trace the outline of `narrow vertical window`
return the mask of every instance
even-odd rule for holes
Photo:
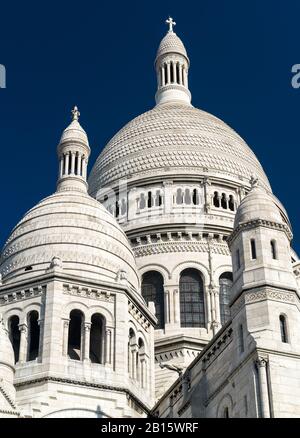
[[[92,363],[104,364],[103,349],[104,344],[103,340],[104,334],[104,328],[105,324],[104,319],[101,314],[94,314],[91,319],[90,342],[90,347],[89,356]]]
[[[72,310],[70,314],[70,318],[68,338],[68,358],[75,360],[81,360],[82,338],[82,330],[84,317],[82,312],[79,310]]]
[[[27,358],[29,361],[34,360],[38,357],[39,349],[40,330],[39,323],[39,315],[37,311],[31,311],[28,316],[28,335],[29,333],[28,342],[28,349]]]
[[[244,336],[243,325],[240,325],[239,328],[239,345],[240,353],[243,353],[244,351]]]
[[[213,203],[214,206],[216,207],[220,207],[220,200],[218,192],[214,192]]]
[[[148,208],[151,208],[152,206],[152,193],[150,190],[148,193],[148,197],[147,204]]]
[[[277,253],[276,242],[275,240],[271,240],[270,245],[271,243],[271,251],[272,257],[273,259],[277,259]]]
[[[173,62],[171,62],[170,65],[170,82],[173,83],[174,83],[174,73]]]
[[[223,414],[223,418],[229,418],[229,411],[228,407],[225,407],[224,410]]]
[[[236,258],[237,270],[239,270],[241,266],[240,253],[239,249],[237,249],[236,254]]]
[[[251,252],[251,257],[253,260],[256,259],[256,244],[254,239],[252,239],[250,240]]]
[[[16,364],[19,360],[20,340],[19,320],[19,316],[11,316],[8,322],[9,333],[9,337],[13,347],[15,359]]]
[[[284,343],[288,343],[287,328],[286,319],[284,315],[280,315],[279,320],[280,320],[280,324],[281,340]]]

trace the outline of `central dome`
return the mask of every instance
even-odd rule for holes
[[[270,190],[269,182],[256,156],[242,138],[226,124],[216,117],[191,105],[178,102],[171,102],[158,105],[153,109],[133,119],[111,139],[98,158],[91,172],[89,180],[90,194],[95,197],[100,187],[117,184],[120,179],[139,179],[153,175],[164,177],[170,177],[174,175],[199,175],[204,174],[214,175],[241,180],[248,184],[250,178],[254,173],[259,179],[261,184]]]

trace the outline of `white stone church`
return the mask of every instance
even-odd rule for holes
[[[155,61],[157,78],[156,107],[133,120],[120,130],[104,148],[93,167],[87,183],[87,168],[90,150],[87,134],[79,123],[79,110],[74,107],[71,124],[63,131],[57,150],[59,173],[56,192],[30,209],[12,231],[1,253],[0,273],[0,417],[92,417],[96,418],[135,417],[205,418],[210,417],[300,417],[300,261],[291,247],[292,234],[289,219],[283,206],[273,194],[268,179],[253,152],[238,134],[218,118],[192,106],[188,80],[190,62],[184,45],[174,31],[174,21],[168,19],[169,30],[160,43]]]

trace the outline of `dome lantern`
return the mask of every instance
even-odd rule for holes
[[[188,78],[189,60],[184,45],[173,29],[176,24],[170,16],[166,22],[169,26],[169,30],[162,40],[158,49],[155,64],[157,75],[158,89],[156,95],[156,103],[158,104],[168,102],[179,101],[188,104],[191,102],[191,95],[188,86]]]
[[[87,190],[87,167],[90,154],[90,149],[87,134],[81,126],[78,120],[79,120],[80,113],[76,105],[72,111],[72,123],[64,130],[58,146],[59,172],[58,186],[57,187],[58,191],[74,189],[86,192]]]

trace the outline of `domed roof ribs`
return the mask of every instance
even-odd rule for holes
[[[59,162],[59,175],[57,187],[57,191],[70,190],[74,190],[87,192],[87,167],[90,154],[90,149],[87,134],[81,126],[78,120],[79,120],[80,113],[76,105],[72,111],[72,123],[64,130],[57,149]]]
[[[156,95],[156,103],[159,104],[170,102],[178,101],[182,103],[190,104],[191,100],[191,95],[188,86],[188,78],[189,60],[184,45],[173,29],[176,24],[170,16],[166,22],[169,26],[169,30],[162,40],[158,49],[155,64],[157,76],[158,87]]]

